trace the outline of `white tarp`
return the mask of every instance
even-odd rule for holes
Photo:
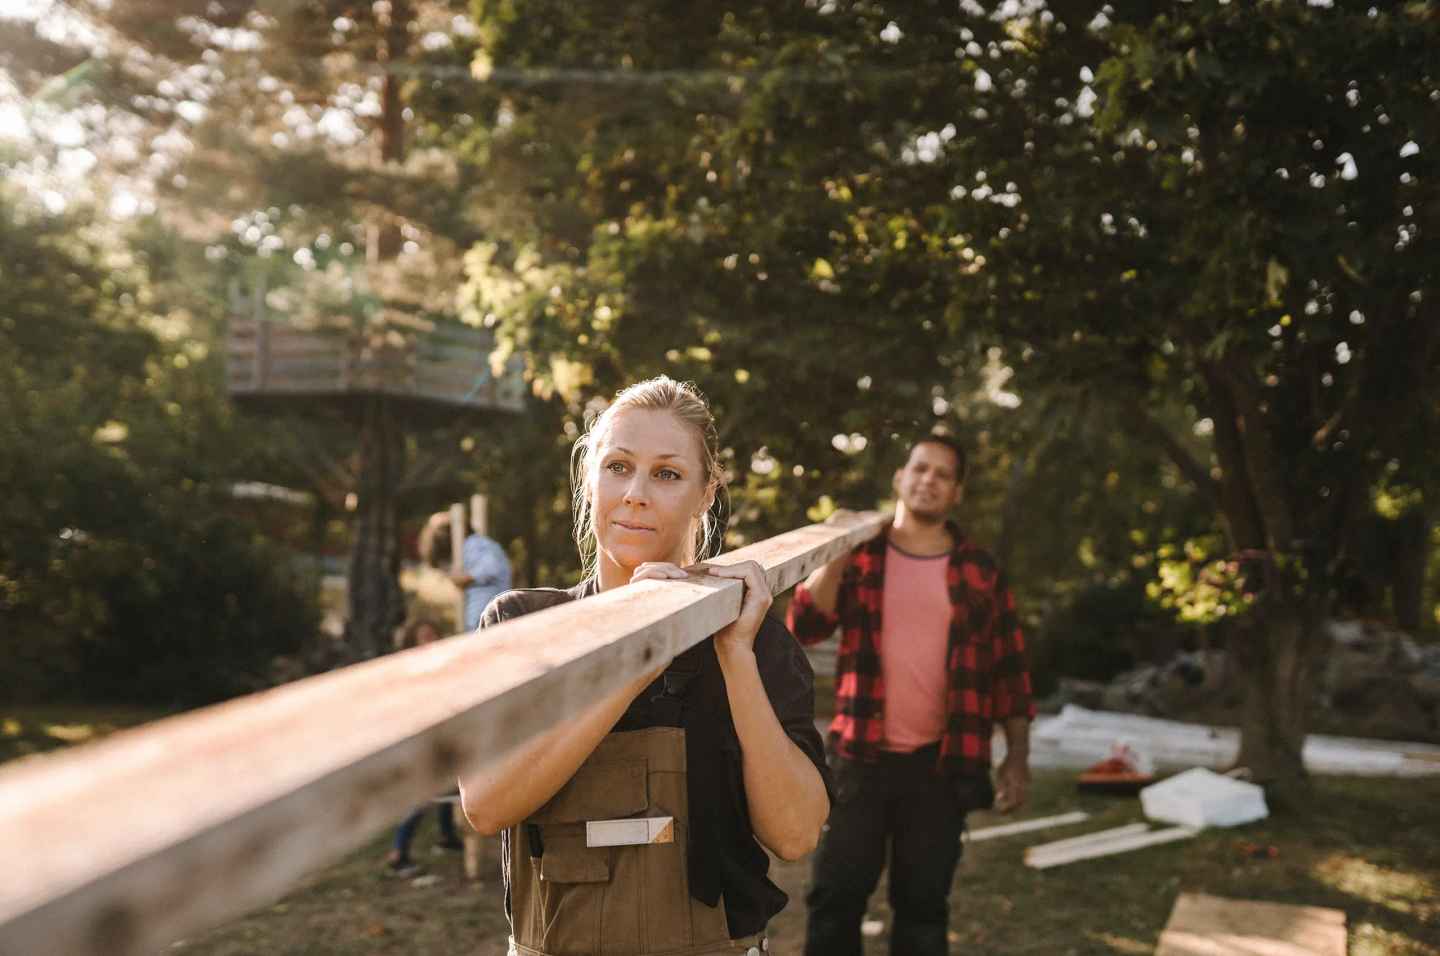
[[[1238,753],[1239,733],[1234,727],[1193,724],[1129,714],[1089,710],[1075,705],[1066,705],[1058,716],[1040,716],[1032,726],[1030,763],[1035,767],[1083,769],[1109,757],[1116,742],[1123,742],[1153,757],[1157,768],[1165,770],[1205,767],[1218,770],[1232,766]],[[1440,774],[1440,747],[1431,744],[1310,735],[1306,740],[1303,754],[1306,766],[1312,773],[1366,776],[1415,776]],[[997,732],[995,739],[995,761],[1003,756],[1003,735]]]

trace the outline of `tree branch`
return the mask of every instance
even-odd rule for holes
[[[1228,528],[1232,546],[1238,549],[1265,547],[1266,538],[1264,525],[1255,500],[1244,453],[1243,436],[1231,391],[1210,362],[1203,362],[1198,367],[1206,383],[1215,427],[1216,448],[1221,470],[1219,485],[1220,510]]]
[[[1216,379],[1226,385],[1233,400],[1240,443],[1253,491],[1254,503],[1264,524],[1266,546],[1276,552],[1290,550],[1295,540],[1295,524],[1283,475],[1283,458],[1276,447],[1261,407],[1262,402],[1253,371],[1232,357],[1226,357],[1213,364]]]
[[[1130,403],[1120,407],[1121,415],[1140,435],[1160,447],[1191,483],[1215,506],[1220,506],[1222,502],[1220,485],[1211,477],[1210,472],[1172,432],[1137,404]]]

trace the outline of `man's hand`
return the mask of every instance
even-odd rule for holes
[[[1023,806],[1027,799],[1031,778],[1026,755],[1007,754],[997,770],[996,777],[997,791],[996,795],[995,810],[1002,813],[1009,813]]]

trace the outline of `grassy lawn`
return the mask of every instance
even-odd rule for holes
[[[70,705],[0,707],[0,762],[98,739],[120,729],[134,726],[164,716],[163,712],[135,708],[89,707]]]
[[[952,952],[971,954],[1150,954],[1179,892],[1200,891],[1221,896],[1339,908],[1347,915],[1350,955],[1440,954],[1440,776],[1421,780],[1321,778],[1304,807],[1248,827],[1208,832],[1190,840],[1044,871],[1029,870],[1021,862],[1025,846],[1142,820],[1137,799],[1076,794],[1069,772],[1040,771],[1026,818],[1082,809],[1094,815],[1086,824],[979,843],[967,849],[952,897]],[[503,956],[506,936],[494,841],[486,841],[483,884],[466,882],[458,855],[431,856],[435,821],[427,817],[415,844],[428,878],[418,882],[383,875],[388,832],[339,863],[313,874],[277,903],[171,947],[169,952],[208,956],[413,956]],[[136,710],[57,708],[0,709],[0,760],[79,743],[160,715]],[[772,954],[798,956],[804,925],[803,894],[810,864],[776,864],[773,875],[793,901],[771,924]],[[883,880],[871,903],[869,918],[890,925]],[[1244,852],[1244,843],[1275,846],[1277,855],[1260,859]],[[889,952],[884,934],[866,939],[867,956]],[[994,815],[977,815],[970,823],[977,828],[1002,820]]]
[[[1065,772],[1039,774],[1028,817],[1084,808],[1096,816],[1084,825],[979,843],[968,849],[952,897],[952,952],[971,954],[1150,954],[1179,891],[1191,890],[1232,897],[1335,907],[1347,913],[1351,955],[1440,954],[1440,830],[1433,821],[1440,802],[1440,778],[1416,781],[1326,778],[1317,782],[1312,803],[1301,813],[1230,831],[1212,831],[1187,841],[1043,871],[1027,870],[1020,861],[1024,846],[1141,820],[1137,799],[1078,796]],[[493,841],[487,841],[484,885],[465,883],[459,858],[428,856],[435,825],[427,818],[417,839],[417,856],[436,880],[428,885],[386,878],[380,870],[388,838],[382,838],[338,864],[311,877],[282,901],[172,949],[190,956],[310,954],[314,956],[399,956],[403,954],[503,955],[505,930]],[[776,879],[792,896],[792,904],[771,924],[772,954],[797,956],[804,925],[803,893],[809,863],[776,865]],[[890,923],[883,882],[871,905],[870,918]],[[1274,858],[1252,859],[1240,847],[1245,842],[1276,846]],[[883,935],[866,940],[867,956],[889,952]],[[977,828],[996,821],[986,814],[971,821]]]

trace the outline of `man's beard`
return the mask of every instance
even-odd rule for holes
[[[907,510],[912,518],[921,524],[934,526],[944,524],[948,514],[948,508],[941,508],[933,510],[913,507],[907,504]]]

